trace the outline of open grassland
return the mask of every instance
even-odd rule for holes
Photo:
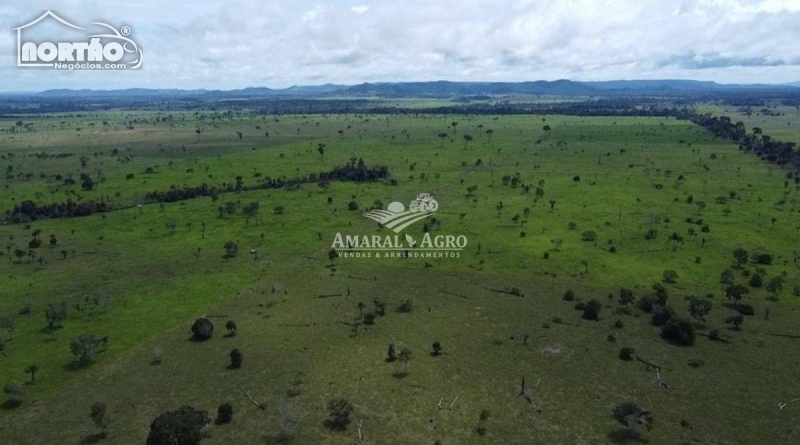
[[[0,434],[11,443],[77,443],[96,432],[87,413],[92,402],[105,401],[112,419],[108,443],[143,443],[153,417],[186,404],[213,412],[224,400],[234,404],[233,424],[211,427],[210,443],[264,443],[301,418],[292,431],[295,443],[355,443],[358,420],[363,420],[363,443],[605,443],[622,426],[609,416],[613,406],[629,399],[652,411],[655,425],[642,433],[652,443],[778,443],[795,440],[799,403],[779,411],[776,404],[798,397],[796,340],[767,334],[796,334],[799,224],[796,185],[785,183],[785,172],[708,135],[702,128],[675,119],[548,116],[255,116],[249,112],[110,112],[87,115],[40,116],[0,121],[0,127],[16,130],[0,134],[3,209],[20,202],[107,201],[117,210],[104,214],[0,226],[1,317],[14,320],[13,338],[4,342],[0,382],[26,381],[25,367],[37,363],[36,382],[25,385],[26,401],[19,407],[0,410]],[[422,192],[434,194],[440,205],[432,235],[466,235],[470,243],[458,259],[328,259],[334,234],[394,234],[359,214],[376,203],[407,202]],[[256,183],[266,177],[296,177],[327,171],[354,158],[388,166],[396,184],[335,182],[326,188],[307,183],[297,190],[257,190],[162,204],[144,202],[145,192],[205,184]],[[631,288],[637,297],[651,294],[668,269],[678,276],[666,284],[669,306],[686,319],[689,295],[710,296],[714,306],[699,333],[721,330],[728,344],[699,336],[694,347],[677,347],[662,340],[646,313],[617,301],[620,287]],[[782,288],[753,287],[745,300],[757,309],[736,332],[723,321],[737,312],[726,306],[720,274],[729,267],[744,286],[756,272],[767,281],[783,276]],[[84,332],[109,337],[108,346],[89,367],[74,367],[69,339]],[[328,400],[343,396],[356,407],[348,432],[330,432],[322,425]],[[561,295],[570,288],[579,302],[597,298],[603,305],[599,321],[585,321]],[[617,359],[622,346],[634,347],[637,357],[660,365],[672,391],[660,391],[652,367]],[[359,302],[370,311],[375,297],[387,304],[387,313],[354,334],[348,324],[360,318]],[[216,324],[215,338],[201,343],[188,341],[190,324],[205,314]],[[772,264],[732,267],[735,248],[772,255]],[[61,301],[68,307],[63,329],[46,331],[45,308]],[[388,343],[414,351],[409,363],[384,363]],[[242,369],[226,369],[232,347],[246,355]],[[237,320],[238,335],[223,339],[225,321]],[[33,231],[40,230],[43,246],[27,253]],[[223,258],[227,241],[239,243],[238,256]],[[417,239],[424,233],[422,221],[404,231]],[[532,404],[517,396],[524,376]],[[81,189],[81,173],[94,178],[93,190]],[[155,345],[164,351],[162,364],[151,365]],[[410,314],[394,311],[406,299],[414,304]],[[243,207],[257,200],[258,214],[243,215]],[[442,343],[444,355],[429,355],[434,340]],[[261,411],[245,396],[247,391],[267,406]],[[231,200],[234,214],[219,211]],[[501,293],[516,287],[524,296]]]

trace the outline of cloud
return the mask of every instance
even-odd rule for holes
[[[132,36],[145,51],[145,64],[140,72],[63,72],[16,69],[11,58],[0,58],[0,72],[6,89],[169,87],[230,89],[251,86],[287,87],[294,84],[355,83],[366,81],[457,80],[515,81],[545,79],[604,80],[622,78],[691,78],[729,82],[782,82],[798,80],[795,73],[800,56],[799,0],[566,0],[562,1],[506,0],[500,8],[495,0],[409,0],[394,2],[333,0],[313,2],[284,0],[212,0],[195,2],[189,7],[176,0],[139,0],[134,8],[121,1],[72,0],[49,2],[37,0],[0,5],[0,27],[10,31],[0,34],[0,52],[13,55],[17,44],[11,29],[41,14],[41,9],[52,8],[80,26],[96,20],[133,28]]]

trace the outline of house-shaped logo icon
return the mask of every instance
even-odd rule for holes
[[[25,39],[24,32],[48,18],[74,30],[87,31],[85,28],[75,25],[60,17],[52,11],[48,10],[31,22],[13,29],[17,34],[17,67],[48,67],[58,69],[137,69],[141,67],[143,59],[142,49],[129,37],[131,30],[129,26],[124,26],[119,29],[105,23],[94,22],[90,24],[104,27],[112,31],[112,33],[85,35],[82,41],[52,41],[36,42]]]

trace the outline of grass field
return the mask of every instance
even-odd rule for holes
[[[1,120],[0,151],[4,168],[2,211],[19,202],[107,201],[118,210],[104,214],[0,226],[1,317],[15,322],[0,358],[0,382],[24,381],[25,402],[0,410],[0,443],[80,443],[100,440],[88,412],[93,401],[106,402],[111,419],[107,443],[143,443],[157,414],[188,404],[215,414],[219,403],[231,402],[235,413],[231,425],[210,426],[208,443],[271,443],[282,430],[291,430],[294,443],[357,443],[360,421],[363,443],[492,443],[607,444],[623,426],[610,416],[615,404],[632,400],[654,413],[654,426],[641,434],[652,443],[754,444],[791,443],[800,441],[799,402],[778,410],[778,403],[800,397],[795,338],[770,336],[799,334],[797,242],[800,238],[796,186],[785,184],[785,173],[688,122],[667,118],[536,116],[417,116],[325,115],[265,117],[246,113],[110,111],[91,115],[66,114]],[[360,214],[375,203],[408,202],[419,193],[433,193],[440,204],[432,234],[468,236],[469,244],[458,259],[327,258],[334,234],[393,234]],[[368,165],[386,164],[397,184],[334,182],[326,189],[307,183],[297,190],[257,190],[163,204],[145,204],[145,192],[202,184],[255,183],[264,177],[295,177],[326,171],[360,157]],[[711,297],[714,306],[699,332],[722,331],[727,344],[700,336],[691,348],[662,341],[648,314],[617,302],[620,287],[633,289],[636,296],[649,295],[668,269],[678,274],[668,288],[668,306],[687,319],[688,296]],[[756,307],[738,332],[724,322],[736,312],[727,306],[720,274],[729,267],[744,286],[755,272],[767,281],[783,276],[783,289],[751,288],[744,301]],[[110,338],[107,346],[90,366],[75,367],[69,339],[84,332]],[[343,396],[356,407],[347,432],[332,432],[323,426],[329,400]],[[360,318],[359,302],[369,310],[375,297],[387,304],[387,314],[354,334],[348,324]],[[587,321],[561,296],[573,289],[578,301],[601,300],[600,321]],[[773,255],[772,264],[733,268],[735,248]],[[191,322],[205,314],[215,323],[215,337],[205,342],[189,341]],[[617,358],[622,346],[634,347],[638,358],[659,365],[671,391],[659,390],[652,366]],[[68,307],[63,329],[45,330],[47,305],[62,302]],[[414,351],[409,363],[384,363],[389,343]],[[18,259],[36,229],[41,231],[43,246]],[[226,369],[233,347],[246,355],[242,369]],[[234,214],[221,216],[218,207],[229,201],[241,203]],[[261,206],[257,216],[244,215],[241,207],[256,200]],[[226,241],[238,242],[239,255],[224,259]],[[222,337],[229,318],[239,325],[236,337]],[[96,180],[93,190],[81,190],[82,172]],[[162,364],[151,364],[155,346],[165,351]],[[32,363],[40,367],[34,383],[24,371]],[[441,341],[443,356],[430,356],[432,342]],[[407,299],[414,304],[410,314],[394,310]],[[524,377],[532,403],[518,396]],[[420,222],[405,231],[417,238],[424,232]],[[800,133],[787,131],[773,137],[790,141]],[[260,410],[244,394],[248,392],[266,406]],[[523,296],[500,292],[516,288]]]

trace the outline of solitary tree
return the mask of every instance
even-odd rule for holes
[[[440,342],[436,341],[432,343],[432,350],[431,355],[435,357],[440,356],[442,353],[442,348]]]
[[[35,375],[38,370],[39,370],[39,366],[35,364],[32,364],[25,369],[25,372],[31,375],[31,383],[35,383]]]
[[[441,141],[441,147],[443,147],[444,141],[448,136],[448,134],[443,132],[440,132],[438,135]]]
[[[226,323],[225,327],[228,331],[228,335],[232,337],[236,335],[237,330],[237,326],[235,322],[236,321],[230,320]]]

